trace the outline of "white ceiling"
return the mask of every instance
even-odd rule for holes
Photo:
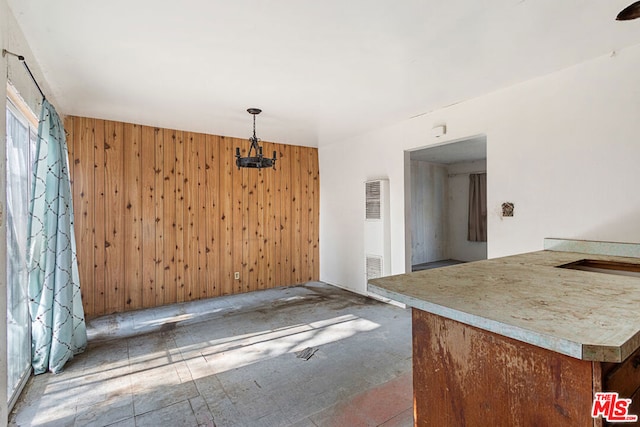
[[[486,136],[478,136],[464,140],[443,144],[410,152],[410,159],[412,160],[443,164],[453,164],[455,163],[482,160],[486,160]]]
[[[118,0],[98,1],[76,0],[7,0],[38,61],[60,113],[126,121],[247,138],[251,132],[251,116],[245,111],[249,106],[264,109],[257,122],[257,135],[264,140],[307,145],[330,143],[582,62],[640,42],[640,21],[615,22],[615,15],[632,0],[321,0],[171,0]]]

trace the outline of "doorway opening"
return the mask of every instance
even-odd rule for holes
[[[486,218],[486,175],[487,171],[486,154],[486,136],[481,135],[436,146],[415,150],[408,153],[408,164],[407,185],[405,189],[405,196],[408,200],[407,212],[409,219],[406,223],[409,228],[407,236],[411,243],[407,247],[407,271],[416,271],[487,259]]]

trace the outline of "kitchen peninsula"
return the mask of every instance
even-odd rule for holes
[[[413,319],[414,411],[416,425],[460,426],[487,425],[524,426],[534,425],[603,426],[603,419],[590,417],[594,394],[601,391],[617,391],[621,397],[634,399],[628,413],[640,415],[640,245],[546,239],[545,246],[547,250],[370,280],[369,291],[412,307]]]

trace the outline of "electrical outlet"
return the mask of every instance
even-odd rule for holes
[[[234,275],[235,280],[239,280],[240,278],[240,274],[239,272],[235,272]]]

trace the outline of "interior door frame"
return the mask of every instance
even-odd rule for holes
[[[485,138],[485,161],[487,160],[488,134],[476,134],[454,139],[416,147],[404,151],[404,207],[405,229],[405,272],[408,273],[412,272],[412,257],[413,253],[412,238],[412,219],[411,214],[412,202],[411,192],[412,194],[411,163],[411,153],[418,151],[440,147],[447,146],[454,144],[481,138]],[[487,173],[489,172],[487,162]]]

